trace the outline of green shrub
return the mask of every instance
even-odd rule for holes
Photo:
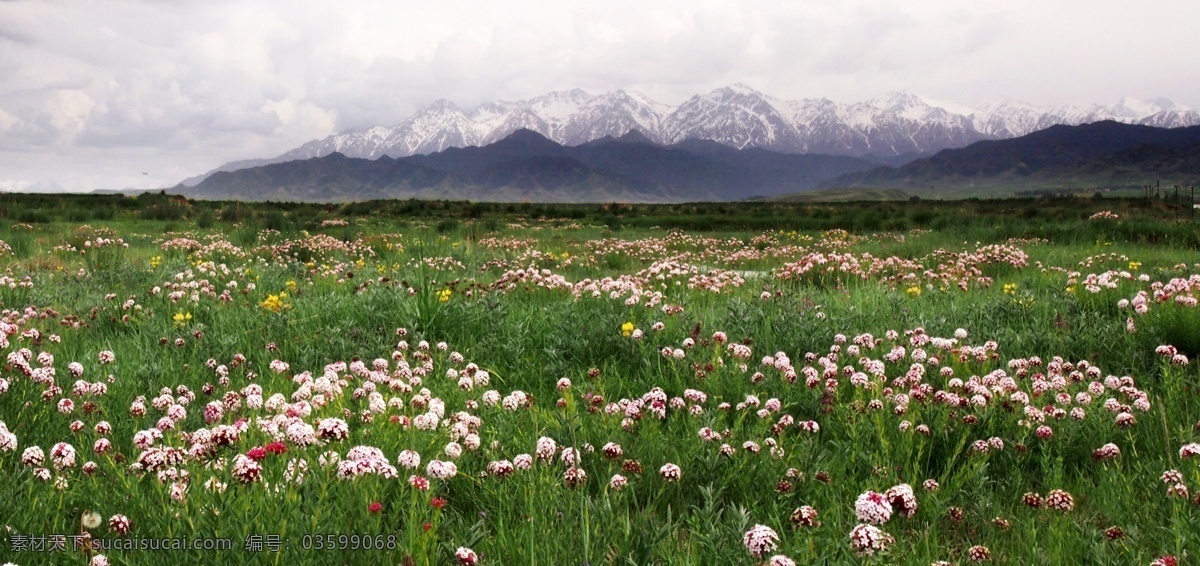
[[[187,205],[169,199],[168,201],[158,202],[143,209],[142,217],[149,220],[172,221],[182,220],[185,216],[187,212]]]
[[[201,229],[209,229],[215,224],[215,216],[209,211],[205,211],[207,212],[196,217],[196,226]]]
[[[50,223],[52,220],[51,216],[46,212],[42,210],[36,210],[30,209],[28,210],[22,210],[16,214],[15,219],[18,223],[39,224],[43,224]]]
[[[231,203],[222,207],[218,216],[222,222],[235,223],[244,221],[250,217],[252,209],[242,203]]]
[[[263,218],[263,221],[265,228],[282,232],[290,228],[290,224],[286,218],[283,212],[276,210],[271,210],[266,213]]]
[[[1200,356],[1200,307],[1189,307],[1180,305],[1173,302],[1168,302],[1155,306],[1150,313],[1150,326],[1159,343],[1172,345],[1185,354],[1194,359]]]

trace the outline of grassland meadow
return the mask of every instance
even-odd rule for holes
[[[0,217],[0,561],[16,564],[878,564],[1188,564],[1200,559],[1200,308],[1200,228],[1139,200],[1079,199],[998,204],[1031,212],[1005,217],[961,213],[979,203],[716,205],[686,219],[668,207],[552,207],[406,204],[290,207],[157,199],[4,196]]]

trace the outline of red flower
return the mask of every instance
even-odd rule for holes
[[[267,450],[261,446],[250,449],[246,454],[249,458],[255,461],[260,461],[266,457]]]
[[[437,509],[442,509],[447,503],[445,499],[441,497],[434,497],[430,502],[431,505]]]
[[[264,447],[266,451],[272,454],[278,455],[287,452],[287,448],[285,444],[281,442],[273,442],[268,444]]]
[[[432,527],[432,524],[429,522],[427,522],[422,525],[422,529],[425,531],[429,531]]]
[[[372,513],[378,513],[382,510],[382,506],[380,502],[372,502],[368,507],[368,511]]]

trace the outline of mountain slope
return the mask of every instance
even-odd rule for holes
[[[837,175],[870,169],[874,164],[853,157],[785,154],[754,148],[739,151],[713,142],[690,141],[673,145],[657,144],[634,132],[616,139],[610,136],[574,147],[563,146],[529,129],[518,130],[498,142],[481,147],[451,148],[433,154],[394,159],[386,156],[375,160],[349,157],[341,153],[215,174],[194,187],[179,186],[174,189],[191,197],[219,199],[337,201],[383,198],[459,198],[500,201],[525,200],[596,202],[619,200],[650,202],[729,200],[789,193],[810,188]]]
[[[1100,186],[1137,185],[1155,178],[1169,178],[1178,181],[1200,177],[1200,126],[1168,129],[1109,121],[1077,126],[1055,126],[1017,138],[997,141],[982,141],[963,148],[945,150],[931,157],[917,160],[897,168],[884,167],[840,177],[824,183],[825,187],[905,188],[955,185],[1050,185],[1073,182]]]
[[[191,196],[233,200],[328,201],[357,200],[363,198],[386,198],[397,191],[420,191],[433,188],[447,179],[447,173],[426,168],[419,164],[385,157],[374,161],[347,157],[339,152],[324,156],[303,160],[297,160],[230,172],[216,173],[195,187],[186,190],[179,186],[175,190]]]

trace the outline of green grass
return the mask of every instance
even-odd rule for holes
[[[1195,306],[1154,301],[1144,316],[1116,305],[1157,283],[1200,273],[1197,223],[1175,222],[1162,202],[1110,199],[582,206],[404,201],[336,206],[181,202],[163,197],[0,197],[0,237],[12,250],[0,257],[0,296],[8,335],[0,420],[17,438],[15,451],[0,451],[0,562],[85,564],[96,551],[19,552],[30,536],[79,534],[85,511],[100,513],[104,524],[86,529],[111,547],[99,552],[116,564],[233,563],[453,564],[458,547],[470,547],[487,564],[758,564],[741,539],[757,523],[778,533],[776,553],[806,563],[966,564],[973,546],[987,547],[993,564],[1146,563],[1169,553],[1185,563],[1200,554],[1200,506],[1168,493],[1160,475],[1178,469],[1192,497],[1200,490],[1198,459],[1180,459],[1180,446],[1200,440]],[[154,404],[164,387],[185,413],[155,444],[188,449],[185,433],[246,422],[239,439],[171,466],[163,478],[129,468],[142,452],[132,440],[166,416]],[[859,557],[850,543],[857,497],[911,484],[919,507],[910,519],[895,515],[881,528],[896,540],[883,556]],[[587,481],[569,488],[560,454],[500,479],[488,465],[534,453],[542,436],[578,451]],[[319,461],[330,452],[344,459],[356,445],[378,448],[397,473],[344,479]],[[308,447],[265,429],[264,422],[319,424],[322,419],[344,419],[350,435]],[[111,548],[112,542],[170,537],[223,538],[230,548],[159,551]],[[244,484],[233,474],[234,459],[280,439],[287,452],[263,457],[260,480]],[[14,357],[20,351],[53,356],[55,389],[25,375]],[[459,474],[422,492],[407,481],[434,460],[454,461]],[[1071,493],[1070,512],[1025,507],[1024,494]],[[1131,408],[1137,424],[1121,429],[1104,403],[1131,404],[1144,391],[1149,409]],[[1129,376],[1135,389],[1104,389],[1083,407],[1075,396],[1110,376]],[[1026,264],[990,261],[973,254],[991,244],[1028,255]],[[948,349],[910,342],[912,331],[950,340],[961,327],[970,333]],[[76,449],[76,466],[55,470],[49,452],[60,441]],[[1111,270],[1130,274],[1093,294],[1082,280]],[[794,527],[789,517],[803,504],[819,511],[819,526]],[[529,402],[512,410],[488,405],[489,390],[503,400],[522,390]],[[1171,343],[1192,358],[1188,366],[1173,365],[1154,350]],[[1060,372],[1068,404],[1033,382]],[[420,430],[432,398],[445,405],[436,430]],[[117,513],[133,521],[130,533],[120,538],[106,524]],[[777,426],[782,416],[819,425],[819,433]],[[47,454],[42,464],[22,465],[22,452],[35,445]],[[807,271],[795,263],[837,253],[840,260]],[[418,470],[398,467],[403,449],[422,455]],[[77,380],[107,385],[103,396],[75,391]],[[1098,462],[1092,452],[1110,442],[1122,456]],[[975,441],[1002,440],[1004,450],[972,451]],[[683,469],[677,483],[658,475],[667,462]],[[79,221],[81,211],[102,206],[110,217]],[[288,481],[287,467],[306,464],[303,482]],[[448,443],[470,444],[480,444],[451,460]],[[201,248],[162,247],[171,238],[188,238]],[[857,381],[879,361],[885,377]],[[1119,220],[1087,220],[1099,210],[1114,210]],[[489,374],[465,387],[469,366]],[[1046,415],[1027,413],[1014,388]],[[496,286],[522,269],[536,277]],[[609,441],[623,448],[615,460],[602,453]],[[113,449],[96,455],[92,445],[103,436]],[[665,418],[656,417],[658,389],[666,399]],[[627,476],[623,491],[608,485],[615,473]],[[209,405],[223,407],[213,423],[204,420]],[[762,365],[780,352],[790,360],[790,364]],[[329,367],[360,361],[368,371]],[[950,406],[946,393],[962,396],[967,405]],[[1054,432],[1047,440],[1034,433],[1043,424]],[[139,396],[147,414],[130,415]],[[98,236],[129,244],[96,245]],[[1043,361],[1020,372],[1021,359]],[[384,407],[370,407],[373,387]]]

